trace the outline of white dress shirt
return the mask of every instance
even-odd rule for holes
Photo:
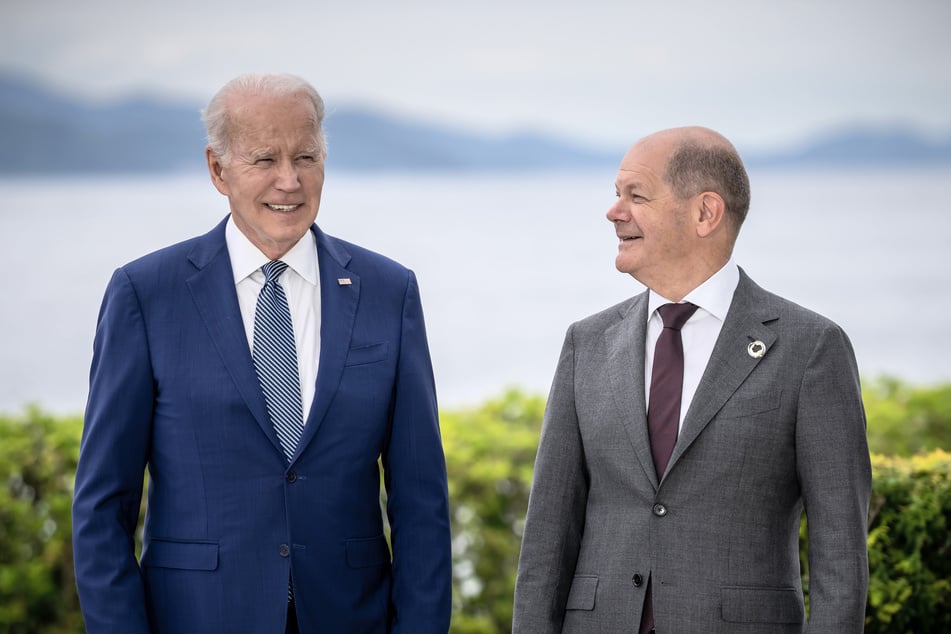
[[[306,422],[315,395],[320,343],[320,295],[316,241],[313,231],[308,231],[280,260],[289,265],[278,281],[283,288],[288,301],[294,332],[302,397],[303,423]],[[254,320],[258,297],[265,280],[260,267],[270,261],[235,225],[233,218],[229,218],[226,227],[226,242],[231,262],[240,310],[249,346],[253,350],[253,338]]]
[[[687,295],[683,301],[693,303],[699,307],[681,329],[684,354],[684,372],[680,419],[681,427],[694,395],[710,358],[739,281],[739,270],[732,257],[720,270]],[[656,308],[667,303],[674,303],[651,290],[649,294],[648,317],[645,351],[645,402],[649,403],[653,362],[656,343],[663,328],[663,321]]]

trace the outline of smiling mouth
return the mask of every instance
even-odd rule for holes
[[[295,210],[302,205],[278,205],[266,203],[266,206],[270,209],[274,211],[281,212],[290,212]]]

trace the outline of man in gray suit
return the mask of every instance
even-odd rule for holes
[[[515,595],[515,634],[556,632],[693,634],[846,633],[863,631],[868,576],[866,536],[871,475],[858,373],[849,339],[835,323],[760,288],[733,262],[732,250],[749,205],[749,181],[740,157],[727,139],[705,128],[680,128],[652,134],[633,145],[621,163],[616,182],[618,200],[607,213],[620,241],[615,265],[649,288],[644,293],[574,324],[568,330],[547,404],[524,532]],[[809,619],[805,618],[797,539],[803,510],[809,522]],[[669,313],[679,311],[681,324],[668,321]]]

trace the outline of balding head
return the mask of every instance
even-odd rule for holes
[[[704,127],[692,126],[664,130],[641,139],[635,145],[645,144],[664,156],[665,166],[663,177],[679,198],[686,199],[707,191],[716,193],[723,198],[734,239],[746,217],[750,202],[750,188],[749,179],[741,158],[732,143],[719,133]]]

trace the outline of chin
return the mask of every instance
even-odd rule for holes
[[[634,275],[635,267],[623,257],[618,257],[615,262],[616,269],[621,273],[625,273],[630,275]]]

